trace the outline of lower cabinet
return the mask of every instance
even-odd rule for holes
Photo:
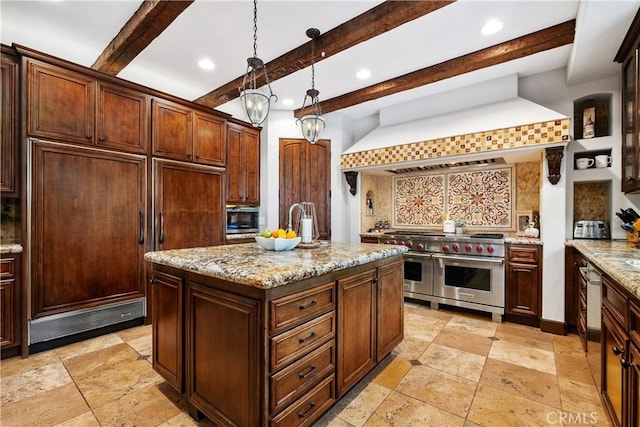
[[[191,273],[167,266],[153,264],[151,292],[156,309],[153,315],[153,368],[178,390],[186,392],[190,414],[198,420],[203,414],[217,425],[269,426],[310,426],[403,340],[402,255],[396,258],[372,262],[370,267],[332,273],[299,283],[270,289],[262,289]]]
[[[22,341],[21,336],[22,327],[21,304],[22,299],[21,270],[22,266],[20,253],[8,253],[0,255],[0,353],[2,359],[15,356],[20,354]]]
[[[602,387],[601,391],[604,403],[615,425],[626,425],[624,394],[626,371],[626,362],[624,355],[628,339],[627,335],[624,331],[613,318],[608,309],[603,308],[602,319]]]
[[[505,246],[507,251],[506,262],[506,294],[505,317],[510,321],[539,327],[541,315],[542,287],[542,270],[541,261],[542,245],[521,245],[509,244]]]

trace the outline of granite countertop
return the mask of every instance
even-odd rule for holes
[[[241,233],[237,234],[227,234],[226,236],[226,241],[233,240],[248,239],[252,239],[258,234],[254,233]]]
[[[403,246],[375,244],[356,244],[336,242],[329,242],[328,246],[312,249],[294,249],[290,251],[278,252],[265,250],[256,243],[249,243],[233,245],[171,250],[145,253],[145,259],[151,262],[222,279],[266,289],[286,285],[334,271],[352,267],[407,252],[407,248]]]
[[[22,245],[16,243],[6,244],[2,243],[4,244],[0,244],[0,253],[4,254],[7,253],[19,253],[23,252],[23,248]]]
[[[633,243],[623,240],[570,240],[566,242],[567,246],[573,247],[585,256],[589,261],[618,282],[638,298],[640,298],[640,269],[637,269],[626,263],[627,260],[640,260],[640,249],[636,248]]]

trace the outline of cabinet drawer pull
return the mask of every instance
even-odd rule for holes
[[[311,365],[310,369],[306,372],[303,372],[299,373],[299,378],[301,378],[302,379],[307,377],[313,373],[316,369],[316,365]]]
[[[299,418],[303,418],[309,415],[315,410],[315,406],[316,406],[315,402],[311,402],[310,405],[310,406],[306,411],[302,412],[298,412],[298,414]]]
[[[159,214],[159,224],[160,228],[159,237],[159,242],[160,244],[164,243],[164,227],[163,214],[161,211]]]
[[[308,337],[304,338],[299,338],[299,343],[303,343],[316,337],[316,333],[315,332],[311,332],[311,333]]]
[[[142,211],[140,211],[139,214],[139,237],[138,242],[139,244],[143,244],[144,242],[144,215]]]
[[[304,310],[313,306],[317,304],[318,303],[314,300],[313,300],[307,304],[303,305],[300,305],[299,308],[300,310]]]
[[[624,353],[624,351],[616,346],[615,345],[612,349],[613,354],[615,355],[619,355]]]
[[[621,362],[620,362],[623,369],[625,369],[631,366],[631,365],[626,359],[622,358],[621,357]]]

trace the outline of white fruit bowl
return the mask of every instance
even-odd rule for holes
[[[293,249],[301,241],[301,237],[292,238],[288,239],[282,238],[265,238],[260,236],[256,236],[255,238],[259,245],[267,250],[276,251],[287,251]]]

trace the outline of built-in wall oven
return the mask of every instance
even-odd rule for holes
[[[501,321],[504,311],[505,299],[504,236],[500,234],[486,234],[458,235],[439,233],[422,233],[414,231],[394,231],[378,239],[380,243],[399,244],[407,246],[409,250],[404,257],[404,293],[406,297],[429,301],[432,308],[438,308],[438,304],[452,305],[490,312],[494,321]]]

